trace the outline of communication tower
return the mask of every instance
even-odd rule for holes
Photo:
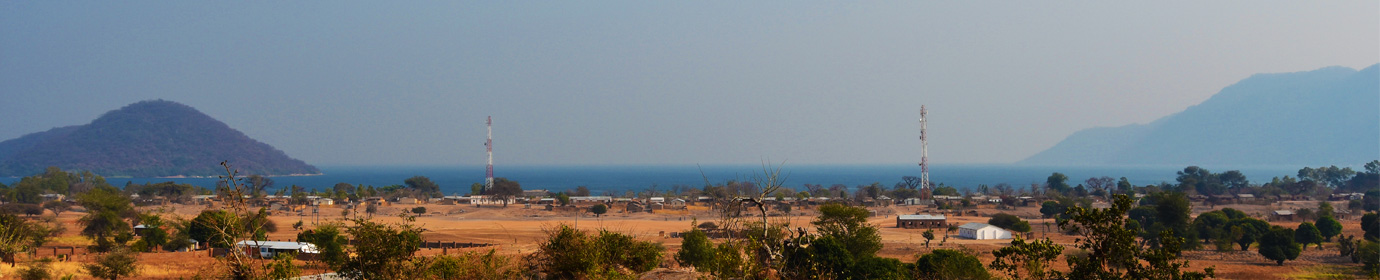
[[[925,199],[930,199],[929,194],[932,190],[931,189],[928,171],[927,148],[926,125],[927,120],[926,116],[927,112],[923,104],[920,111],[920,134],[919,138],[922,146],[922,157],[919,164],[921,168],[921,182],[922,194],[926,194]]]
[[[486,169],[486,177],[484,187],[482,191],[486,192],[493,187],[494,176],[493,175],[493,164],[492,141],[492,117],[490,116],[486,120],[487,134],[487,139],[485,144],[488,158]]]

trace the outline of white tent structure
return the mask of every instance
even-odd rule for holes
[[[959,236],[965,238],[981,240],[996,239],[1011,239],[1012,237],[1011,232],[989,224],[979,223],[968,223],[959,227]]]

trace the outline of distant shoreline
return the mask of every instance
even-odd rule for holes
[[[152,177],[150,178],[167,179],[175,179],[198,178],[219,178],[221,175],[211,176],[200,176],[178,175],[171,176],[162,176]],[[263,175],[266,177],[296,177],[317,176],[326,175],[323,173],[312,173],[308,174],[304,173],[298,174],[276,175]],[[111,178],[136,178],[131,176],[121,176],[119,177],[108,177]]]

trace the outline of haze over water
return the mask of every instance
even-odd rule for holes
[[[761,165],[662,165],[657,166],[496,166],[495,175],[517,181],[527,190],[542,189],[561,191],[587,185],[595,195],[609,190],[620,196],[627,190],[645,190],[655,184],[660,192],[668,190],[675,184],[699,188],[705,184],[706,176],[710,183],[718,184],[731,180],[752,182],[754,174],[761,174]],[[984,184],[991,186],[1001,183],[1007,183],[1019,189],[1027,189],[1031,183],[1042,183],[1053,171],[1068,175],[1070,185],[1076,185],[1091,177],[1109,176],[1114,178],[1127,177],[1129,181],[1138,186],[1163,182],[1175,183],[1176,171],[1182,170],[1184,166],[1098,167],[1063,167],[1000,165],[936,165],[931,167],[931,180],[964,189]],[[325,190],[341,182],[379,187],[397,184],[412,176],[425,176],[439,184],[445,194],[468,194],[471,184],[484,181],[484,166],[419,166],[409,167],[322,166],[323,176],[274,177],[274,191],[285,186],[298,185],[310,189]],[[791,165],[787,163],[781,172],[788,175],[785,185],[798,191],[805,190],[803,184],[818,184],[827,187],[837,183],[851,187],[878,182],[889,189],[906,176],[919,176],[919,168],[913,164],[877,165]],[[1302,166],[1269,166],[1233,167],[1202,166],[1214,172],[1240,170],[1255,184],[1267,182],[1273,177],[1294,176]],[[111,185],[122,186],[127,182],[139,184],[171,181],[213,188],[218,178],[106,178]],[[0,182],[10,185],[20,179],[16,178],[0,178]]]

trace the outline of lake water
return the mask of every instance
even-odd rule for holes
[[[753,174],[761,174],[763,168],[758,165],[717,165],[700,167],[689,166],[495,166],[495,175],[519,182],[524,189],[567,190],[586,185],[596,194],[611,191],[620,194],[627,190],[644,190],[655,184],[662,192],[674,185],[702,187],[707,177],[709,182],[718,184],[729,180],[752,181]],[[1028,188],[1031,183],[1042,183],[1053,171],[1067,174],[1070,185],[1076,185],[1091,177],[1109,176],[1114,178],[1127,177],[1135,186],[1175,181],[1176,173],[1185,166],[1091,167],[1022,166],[1018,165],[936,165],[931,167],[930,180],[963,189],[983,184],[992,185],[1007,183],[1019,188]],[[378,186],[396,185],[413,176],[425,176],[437,183],[445,194],[467,194],[471,184],[484,181],[484,166],[383,166],[377,167],[355,166],[322,166],[323,176],[274,177],[274,190],[291,185],[298,185],[310,189],[325,190],[340,182]],[[900,181],[902,176],[919,176],[919,167],[913,164],[880,165],[787,165],[782,168],[782,173],[789,175],[784,182],[786,187],[803,190],[803,183],[826,185],[843,184],[851,187],[879,182],[888,188]],[[1240,167],[1226,166],[1202,166],[1214,172],[1240,170],[1254,183],[1268,182],[1272,177],[1294,176],[1301,167],[1271,166]],[[122,187],[126,182],[143,183],[172,181],[210,188],[216,184],[216,178],[107,178],[108,183]],[[11,186],[19,178],[0,178],[0,182]]]

